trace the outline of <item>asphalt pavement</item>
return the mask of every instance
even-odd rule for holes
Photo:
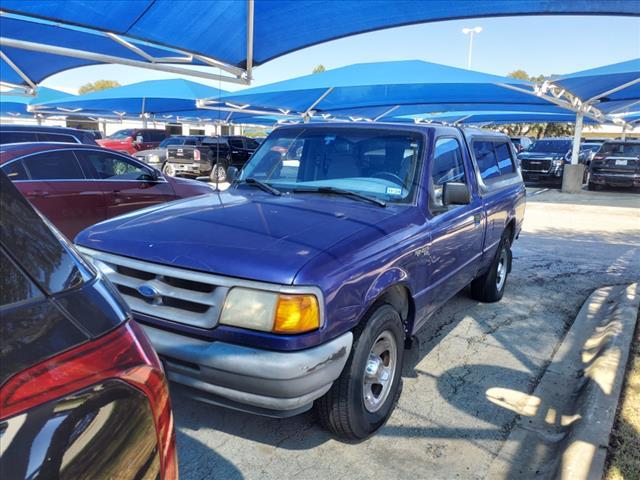
[[[552,190],[529,196],[524,230],[514,246],[513,268],[502,302],[485,305],[472,300],[463,290],[432,318],[419,335],[417,344],[406,356],[403,391],[397,408],[389,421],[374,437],[359,443],[347,443],[334,439],[317,425],[311,413],[284,420],[265,418],[224,409],[190,400],[176,385],[171,386],[178,441],[181,479],[336,479],[405,478],[418,479],[485,478],[490,466],[516,422],[516,412],[498,399],[501,389],[529,394],[533,391],[585,299],[599,286],[636,282],[640,277],[640,195],[629,192],[584,192],[573,196]]]

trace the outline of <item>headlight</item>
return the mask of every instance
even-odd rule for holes
[[[160,161],[160,159],[158,155],[154,154],[147,156],[147,161],[150,163],[159,163]]]
[[[227,295],[220,318],[220,323],[227,325],[250,329],[277,333],[292,334],[302,333],[319,328],[320,324],[320,315],[318,301],[315,295],[307,294],[282,294],[245,288],[232,288]]]

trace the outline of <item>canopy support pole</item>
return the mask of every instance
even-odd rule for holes
[[[378,116],[373,119],[373,122],[376,122],[384,117],[385,117],[391,113],[399,108],[399,105],[395,105],[384,112]]]
[[[587,100],[585,103],[590,104],[601,98],[605,97],[634,85],[640,82],[640,77],[632,80],[624,84],[618,86],[607,91],[601,93]]]
[[[457,125],[461,122],[462,122],[467,119],[473,116],[472,114],[467,114],[469,115],[461,116],[463,117],[457,119],[451,124],[456,125]]]
[[[625,141],[626,139],[626,137],[627,123],[624,123],[622,127],[621,138],[622,141]]]
[[[246,79],[249,85],[252,79],[253,55],[254,29],[254,0],[247,0],[247,36],[246,41],[247,45],[246,60]]]
[[[573,165],[577,165],[579,160],[580,144],[581,136],[582,132],[584,115],[581,111],[576,114],[576,121],[573,142],[572,148],[571,163]]]
[[[142,97],[141,117],[142,121],[143,128],[147,129],[147,118],[145,114],[145,109],[146,97]]]
[[[630,103],[617,108],[609,111],[608,114],[610,115],[614,113],[616,113],[635,106],[636,105],[640,104],[640,100],[638,100]]]
[[[311,116],[311,111],[325,98],[333,91],[334,87],[329,87],[319,98],[310,105],[302,115],[303,118],[305,122],[309,122],[308,121]]]
[[[237,78],[169,65],[142,61],[102,54],[81,50],[45,44],[0,37],[0,46],[4,46],[19,49],[46,53],[82,59],[94,62],[110,64],[117,64],[142,68],[176,74],[202,78],[211,80],[222,81],[244,85],[248,85],[248,81],[244,78]]]
[[[21,86],[25,91],[29,95],[35,96],[36,90],[37,89],[36,85],[16,64],[0,49],[0,58],[6,63],[28,84],[30,88],[28,89],[22,86]]]

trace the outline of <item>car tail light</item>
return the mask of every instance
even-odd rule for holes
[[[604,160],[605,158],[605,156],[603,155],[595,155],[593,158],[593,160],[598,161]]]
[[[142,391],[149,400],[158,435],[157,439],[163,475],[163,480],[172,480],[178,478],[174,427],[168,389],[160,361],[141,328],[133,322],[128,322],[107,335],[35,365],[9,379],[0,390],[0,419],[11,417],[35,406],[72,393],[108,379],[117,378],[126,382]]]
[[[200,161],[201,157],[201,152],[199,150],[195,149],[194,150],[194,160],[196,161]]]

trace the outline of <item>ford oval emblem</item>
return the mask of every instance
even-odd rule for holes
[[[160,292],[159,292],[153,287],[147,284],[143,284],[137,288],[137,290],[140,294],[146,298],[150,299],[154,299],[160,296]]]

